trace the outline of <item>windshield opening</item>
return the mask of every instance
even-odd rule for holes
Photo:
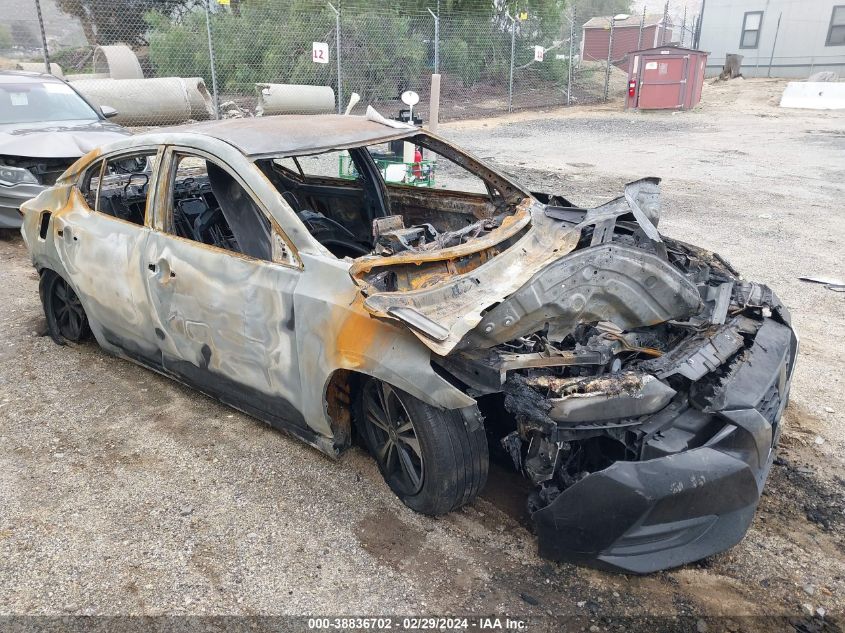
[[[50,81],[42,83],[0,83],[0,124],[9,124],[79,120],[90,121],[99,119],[97,114],[74,90],[64,83]]]

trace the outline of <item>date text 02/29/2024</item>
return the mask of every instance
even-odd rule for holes
[[[401,619],[392,617],[370,617],[354,616],[333,618],[325,617],[309,618],[307,622],[308,630],[317,631],[339,630],[350,631],[365,631],[370,630],[379,631],[388,630],[407,631],[430,630],[492,630],[521,631],[526,630],[527,624],[524,620],[516,618],[491,616],[478,618],[456,617],[402,617]]]

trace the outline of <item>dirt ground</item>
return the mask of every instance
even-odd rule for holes
[[[751,531],[737,547],[706,561],[643,577],[608,574],[539,559],[534,538],[520,520],[521,493],[509,475],[496,469],[481,500],[440,520],[414,514],[389,492],[371,459],[355,448],[335,462],[257,421],[146,370],[105,355],[93,344],[59,348],[46,336],[36,279],[19,236],[5,235],[0,246],[0,614],[503,614],[531,618],[539,628],[571,615],[583,630],[658,630],[657,625],[608,617],[659,616],[664,627],[697,631],[791,629],[783,619],[771,622],[744,616],[793,616],[800,630],[818,630],[824,617],[842,616],[845,575],[845,295],[796,279],[808,275],[845,276],[845,114],[781,110],[775,106],[784,82],[770,79],[706,86],[703,105],[689,113],[625,113],[616,105],[447,124],[439,131],[535,188],[561,193],[580,204],[593,204],[620,193],[623,183],[649,174],[664,177],[663,232],[720,252],[750,278],[771,284],[792,312],[802,345],[779,454]]]

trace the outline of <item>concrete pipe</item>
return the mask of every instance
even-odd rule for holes
[[[110,79],[108,73],[96,73],[98,74],[90,73],[66,74],[64,77],[65,81],[73,82],[81,80]]]
[[[333,88],[326,86],[256,83],[258,101],[256,110],[257,116],[284,114],[322,114],[335,112],[335,96]]]
[[[110,79],[78,80],[73,82],[73,86],[96,106],[106,105],[116,109],[119,114],[111,120],[127,126],[174,124],[190,120],[204,120],[212,118],[214,113],[212,100],[202,78],[190,78],[170,77],[168,78],[134,79]]]
[[[107,73],[111,79],[143,79],[143,73],[137,57],[130,47],[121,44],[119,45],[97,46],[93,55],[93,72],[97,74]]]
[[[42,62],[17,62],[16,68],[23,71],[43,73],[45,72],[45,64]],[[59,78],[65,79],[63,71],[59,64],[50,62],[50,74]]]

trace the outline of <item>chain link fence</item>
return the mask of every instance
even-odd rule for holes
[[[399,10],[383,4],[338,8],[329,2],[307,2],[291,0],[163,0],[148,4],[154,10],[134,11],[135,3],[92,0],[83,3],[55,0],[0,0],[0,9],[15,17],[0,26],[0,64],[43,72],[47,58],[55,73],[63,76],[92,101],[117,108],[126,125],[162,125],[185,120],[257,115],[270,90],[265,84],[288,84],[331,87],[336,99],[328,106],[325,94],[293,89],[285,93],[284,112],[344,111],[353,91],[362,97],[355,114],[370,104],[388,117],[407,107],[398,99],[405,90],[416,91],[422,97],[414,113],[427,120],[432,72],[441,74],[440,120],[489,116],[520,109],[552,107],[601,100],[601,91],[592,89],[594,70],[577,68],[580,33],[568,12],[511,16],[507,11],[492,8],[487,12],[452,11],[438,15],[436,6],[427,10]]]

